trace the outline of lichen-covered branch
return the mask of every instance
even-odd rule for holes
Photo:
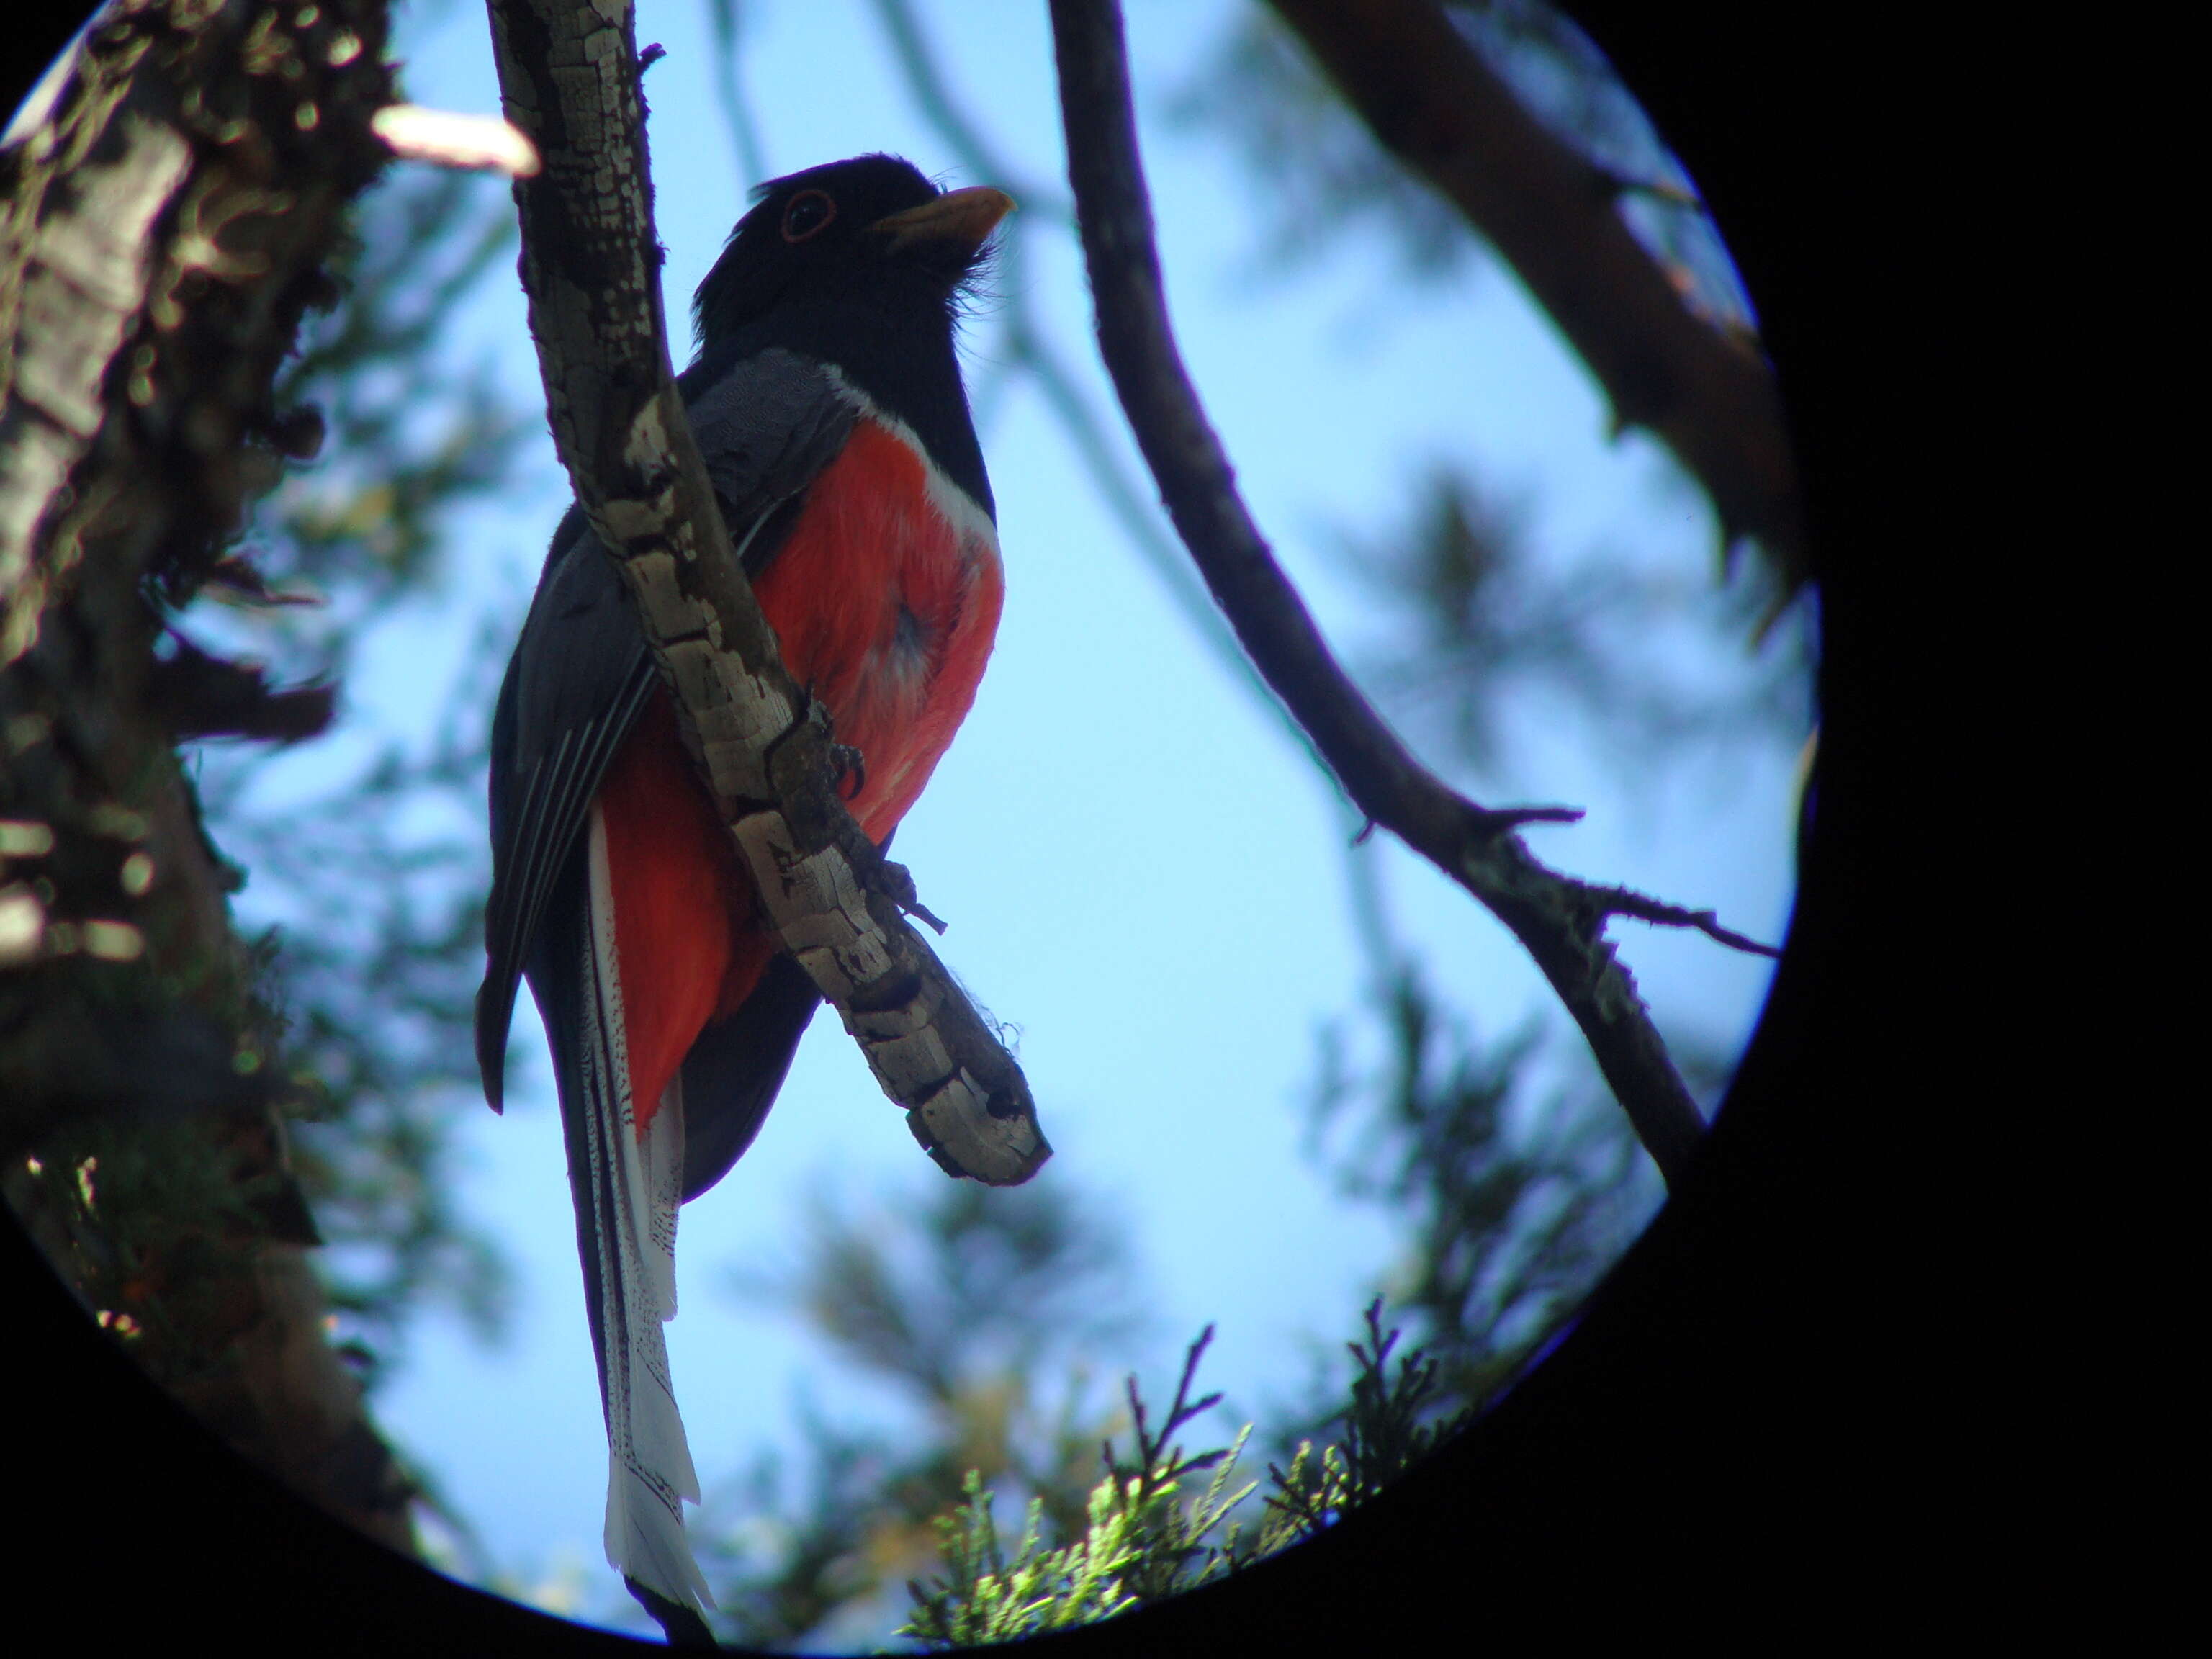
[[[1606,392],[1618,427],[1645,426],[1662,441],[1709,495],[1720,522],[1723,549],[1742,536],[1757,539],[1791,589],[1805,578],[1808,557],[1794,462],[1775,376],[1753,344],[1701,319],[1617,210],[1619,183],[1543,126],[1430,0],[1269,0],[1379,143],[1453,204],[1511,267]]]
[[[254,999],[254,967],[230,927],[228,895],[236,878],[208,843],[173,747],[180,729],[299,729],[328,713],[203,662],[159,665],[150,587],[179,602],[210,578],[248,501],[297,441],[271,404],[271,385],[307,305],[328,295],[324,268],[345,206],[381,165],[368,122],[391,95],[383,0],[338,0],[293,10],[142,0],[112,6],[90,33],[51,104],[0,158],[0,1186],[66,1281],[151,1372],[237,1449],[323,1506],[394,1548],[412,1551],[408,1483],[364,1414],[359,1383],[326,1340],[326,1304],[304,1252],[315,1237],[285,1154],[273,1020]]]
[[[523,273],[556,444],[580,501],[635,600],[641,628],[672,694],[684,739],[784,943],[842,1016],[887,1095],[905,1108],[915,1136],[947,1172],[1001,1185],[1025,1181],[1049,1155],[1022,1071],[904,917],[915,903],[903,870],[882,860],[836,797],[826,724],[783,669],[775,637],[739,569],[673,380],[659,285],[641,99],[630,7],[599,0],[490,0],[504,112],[537,149],[544,170],[515,185],[523,237]]]
[[[1174,523],[1247,653],[1319,750],[1355,804],[1490,908],[1528,950],[1583,1033],[1605,1077],[1668,1182],[1680,1177],[1703,1132],[1703,1122],[1626,971],[1603,934],[1607,917],[1625,908],[1618,890],[1596,888],[1551,872],[1531,856],[1513,829],[1521,823],[1573,817],[1558,808],[1497,811],[1479,807],[1447,787],[1411,755],[1342,671],[1242,501],[1230,464],[1184,368],[1167,319],[1149,199],[1139,155],[1119,6],[1111,0],[1051,0],[1070,175],[1095,302],[1101,352]],[[1688,911],[1662,915],[1656,905],[1638,912],[1645,921],[1693,922]]]

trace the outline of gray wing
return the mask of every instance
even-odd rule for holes
[[[476,1046],[488,1101],[501,1107],[507,1036],[518,983],[554,894],[570,877],[580,835],[605,769],[641,711],[657,678],[620,580],[580,510],[572,507],[558,530],[499,696],[492,732],[490,791],[493,884],[487,911],[487,971],[476,1003]],[[683,377],[692,425],[732,536],[743,549],[747,575],[757,579],[779,551],[806,487],[842,447],[856,416],[849,395],[814,361],[772,349],[727,365],[704,360]]]

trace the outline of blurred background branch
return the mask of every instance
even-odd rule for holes
[[[1343,99],[1402,167],[1450,201],[1528,288],[1611,399],[1616,430],[1642,424],[1657,434],[1712,500],[1725,557],[1741,537],[1755,539],[1775,570],[1786,603],[1808,574],[1796,478],[1778,388],[1748,326],[1698,309],[1698,278],[1647,248],[1620,208],[1624,197],[1675,206],[1695,204],[1685,180],[1655,175],[1641,166],[1605,167],[1539,113],[1498,64],[1541,64],[1540,73],[1575,75],[1587,89],[1603,60],[1548,9],[1515,0],[1452,6],[1419,0],[1269,0]]]

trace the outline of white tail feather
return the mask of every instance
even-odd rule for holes
[[[603,819],[594,804],[589,824],[589,912],[583,969],[593,997],[583,1055],[583,1094],[597,1236],[602,1328],[594,1333],[604,1363],[611,1466],[605,1542],[610,1565],[671,1601],[696,1608],[714,1604],[684,1529],[683,1500],[699,1501],[700,1487],[672,1386],[662,1325],[677,1312],[673,1253],[684,1157],[682,1079],[672,1081],[641,1142],[630,1091],[614,911]]]

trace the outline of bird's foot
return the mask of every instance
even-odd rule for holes
[[[946,924],[921,903],[908,866],[879,855],[864,878],[870,891],[888,899],[903,913],[923,921],[941,936],[946,931]]]

